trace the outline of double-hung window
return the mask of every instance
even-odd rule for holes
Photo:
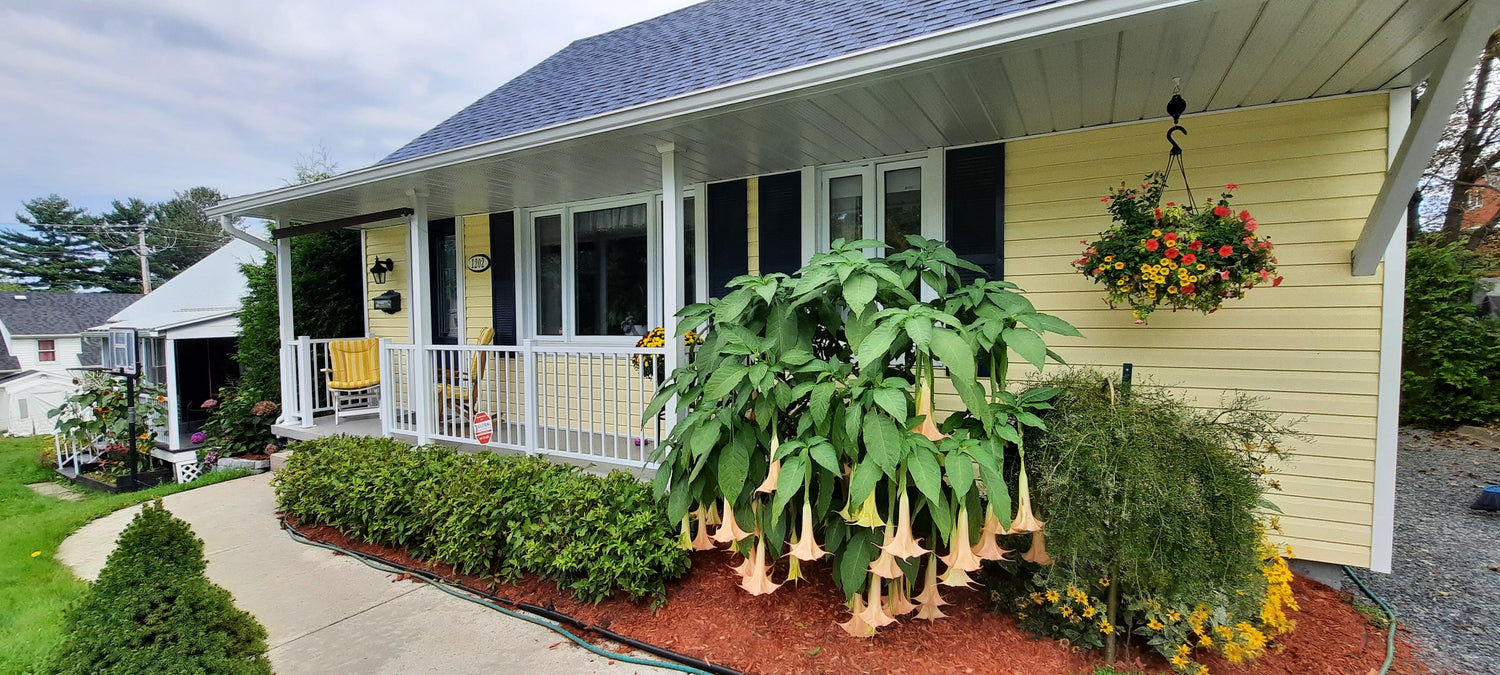
[[[55,340],[46,339],[44,340],[38,340],[38,360],[44,362],[52,362],[56,361],[57,353]]]
[[[835,240],[853,241],[861,239],[874,239],[888,244],[884,256],[910,248],[906,236],[924,233],[924,222],[932,221],[930,229],[939,226],[936,212],[935,173],[931,162],[922,158],[823,169],[820,173],[820,190],[817,250],[828,250]]]

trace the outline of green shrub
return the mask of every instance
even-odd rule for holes
[[[677,546],[677,528],[666,518],[664,506],[648,487],[622,471],[600,477],[540,459],[489,453],[462,454],[443,446],[415,447],[391,439],[336,436],[298,444],[287,466],[276,476],[275,485],[281,511],[302,521],[326,524],[362,540],[403,548],[420,558],[448,563],[461,573],[494,578],[514,578],[529,572],[553,581],[583,601],[599,602],[622,590],[633,598],[665,596],[665,583],[687,571],[687,554]]]
[[[277,417],[279,405],[273,401],[267,400],[256,392],[230,387],[223,387],[202,428],[205,437],[203,449],[207,451],[217,451],[222,456],[236,456],[266,452],[267,446],[275,444],[276,440],[271,428]]]
[[[206,580],[203,547],[186,523],[172,516],[158,501],[145,507],[124,531],[97,580],[66,614],[65,638],[48,667],[52,673],[127,675],[154,673],[270,674],[264,629],[249,614],[234,607],[230,593]]]
[[[1493,261],[1468,251],[1459,244],[1443,246],[1419,240],[1408,248],[1401,412],[1402,423],[1432,428],[1447,428],[1467,423],[1488,423],[1500,418],[1500,320],[1483,317],[1471,299],[1481,271],[1493,265]]]
[[[1274,609],[1263,614],[1268,601],[1280,601],[1280,594],[1268,594],[1268,560],[1260,510],[1268,505],[1262,494],[1274,486],[1262,461],[1283,454],[1279,443],[1294,432],[1280,425],[1275,415],[1255,410],[1252,400],[1240,397],[1220,411],[1200,411],[1160,387],[1136,386],[1128,396],[1119,396],[1119,383],[1090,371],[1074,371],[1045,383],[1063,390],[1052,409],[1039,413],[1047,427],[1029,437],[1028,456],[1035,475],[1036,505],[1045,525],[1045,548],[1055,563],[1039,568],[1013,564],[1019,585],[1004,603],[1022,615],[1023,626],[1085,646],[1098,646],[1109,631],[1100,628],[1111,583],[1120,596],[1119,622],[1131,625],[1168,658],[1182,656],[1184,672],[1192,672],[1180,645],[1198,646],[1197,632],[1212,633],[1217,625],[1234,632],[1234,639],[1211,636],[1221,647],[1239,641],[1225,656],[1253,657],[1267,638],[1288,627]],[[1255,631],[1237,627],[1243,620]]]

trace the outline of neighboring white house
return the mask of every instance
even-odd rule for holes
[[[141,298],[139,294],[87,293],[25,293],[0,294],[0,395],[0,429],[12,435],[51,434],[54,425],[46,413],[61,403],[73,386],[73,374],[68,370],[98,364],[98,351],[85,349],[82,338],[83,331],[106,321],[111,315]]]
[[[261,263],[265,255],[260,249],[244,241],[233,240],[118,312],[99,322],[89,333],[99,335],[112,328],[135,328],[140,338],[144,382],[162,388],[168,400],[167,432],[164,436],[167,454],[189,451],[195,446],[190,441],[191,434],[200,429],[208,413],[201,406],[205,400],[217,397],[219,389],[240,374],[234,356],[240,327],[236,316],[247,287],[240,265]]]

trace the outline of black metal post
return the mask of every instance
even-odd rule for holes
[[[128,441],[129,465],[132,485],[139,487],[138,468],[139,463],[137,455],[136,408],[135,375],[127,372],[125,375],[126,381],[127,408],[128,420]]]
[[[1133,364],[1128,362],[1122,364],[1122,379],[1121,383],[1122,399],[1128,398],[1131,388],[1133,373]]]

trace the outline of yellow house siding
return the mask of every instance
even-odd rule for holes
[[[747,178],[747,228],[748,260],[747,273],[753,275],[760,275],[759,260],[760,237],[759,228],[758,177]]]
[[[460,273],[464,275],[465,338],[468,343],[476,343],[484,329],[493,326],[493,304],[492,269],[477,273],[468,270],[466,264],[469,257],[477,254],[492,255],[490,244],[490,219],[488,214],[463,217],[463,240],[460,255],[462,263]]]
[[[411,342],[409,313],[410,297],[409,275],[414,268],[408,250],[408,228],[404,225],[370,230],[365,233],[365,260],[370,261],[377,257],[382,259],[389,258],[395,262],[395,269],[387,274],[386,284],[376,284],[367,271],[367,289],[370,299],[392,289],[402,294],[402,309],[392,315],[372,308],[368,314],[367,334],[372,337],[387,338],[399,343]]]
[[[1274,243],[1285,282],[1280,288],[1262,287],[1213,315],[1160,311],[1139,327],[1127,309],[1107,309],[1102,290],[1068,266],[1083,246],[1111,223],[1099,199],[1122,180],[1133,183],[1166,163],[1163,123],[1131,125],[1015,141],[1007,145],[1005,271],[1041,310],[1057,314],[1079,326],[1086,338],[1052,340],[1069,363],[1117,371],[1123,361],[1134,363],[1137,380],[1176,387],[1199,405],[1212,406],[1239,390],[1261,398],[1266,409],[1283,413],[1310,439],[1292,444],[1293,455],[1277,465],[1282,492],[1272,497],[1283,510],[1284,539],[1300,557],[1362,566],[1370,563],[1382,286],[1382,276],[1351,277],[1348,256],[1383,181],[1387,158],[1388,96],[1370,95],[1189,117],[1182,121],[1192,132],[1183,139],[1189,175],[1200,203],[1216,198],[1226,183],[1238,183],[1234,208],[1250,209]],[[1173,176],[1167,200],[1184,201],[1180,176]],[[950,394],[941,398],[950,407],[957,404]]]

